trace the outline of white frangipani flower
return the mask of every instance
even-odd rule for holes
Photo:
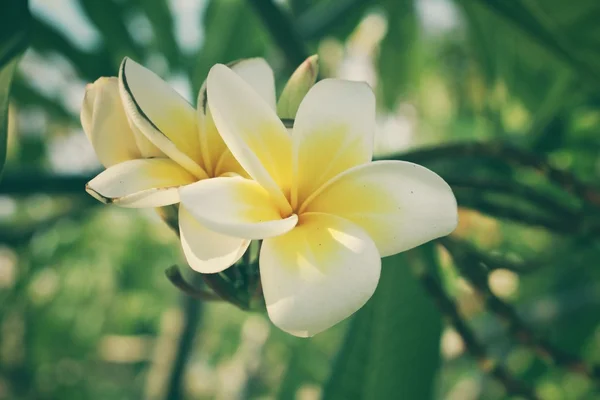
[[[228,149],[216,129],[210,113],[206,108],[205,89],[200,91],[197,111],[156,74],[127,58],[122,61],[118,77],[102,78],[87,86],[81,114],[82,125],[95,150],[100,162],[107,168],[87,184],[86,190],[100,201],[126,207],[159,207],[179,203],[178,187],[210,178],[247,175]],[[179,207],[179,225],[182,247],[191,267],[202,272],[219,272],[236,262],[248,247],[250,240],[221,234],[206,228],[190,215],[185,207]],[[275,88],[271,69],[263,59],[247,59],[237,63],[231,68],[244,79],[271,109],[275,109]]]
[[[369,86],[363,83],[326,79],[313,86],[299,106],[291,135],[287,131],[270,104],[226,66],[218,64],[211,69],[207,81],[209,107],[219,132],[235,157],[253,180],[241,177],[204,180],[180,189],[181,202],[201,224],[222,234],[247,239],[264,239],[259,259],[261,280],[269,318],[281,329],[297,336],[311,336],[332,326],[358,310],[373,294],[380,276],[381,258],[407,250],[453,231],[457,224],[457,204],[450,187],[434,172],[413,163],[398,161],[371,161],[375,120],[375,99]]]

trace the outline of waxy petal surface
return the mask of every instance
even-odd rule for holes
[[[81,112],[81,124],[97,155],[99,160],[106,168],[128,160],[142,158],[123,108],[119,93],[117,78],[109,78],[101,77],[92,84],[87,85]]]
[[[291,203],[301,205],[308,196],[326,182],[338,174],[348,169],[371,161],[375,126],[375,99],[371,88],[365,83],[354,82],[334,79],[325,79],[314,85],[300,105],[293,128],[293,159],[295,184]]]
[[[202,123],[200,131],[200,138],[202,145],[204,165],[208,168],[212,176],[218,176],[224,173],[222,170],[217,173],[217,164],[222,157],[223,153],[228,151],[227,147],[216,128],[209,108],[207,104],[206,80],[200,90],[198,98],[198,114],[199,118]],[[275,85],[273,73],[270,67],[263,58],[252,58],[240,60],[230,64],[229,67],[246,82],[269,104],[271,108],[275,108]],[[234,170],[224,172],[237,172],[242,167],[234,166]]]
[[[218,273],[228,268],[240,259],[250,244],[250,240],[223,235],[208,229],[202,225],[186,210],[184,206],[180,205],[179,210],[179,224],[181,244],[187,261],[191,268],[200,273]]]
[[[168,159],[140,159],[127,161],[110,167],[86,184],[86,191],[101,202],[111,203],[125,207],[141,208],[146,207],[159,207],[177,203],[179,199],[177,187],[195,182],[196,178],[172,160]]]
[[[190,172],[198,177],[202,176],[200,140],[198,136],[198,130],[196,112],[192,106],[188,103],[164,81],[151,71],[130,59],[124,58],[119,71],[119,87],[121,96],[127,115],[137,129],[165,154]]]
[[[281,329],[293,335],[305,337],[314,335],[332,326],[346,318],[362,307],[374,292],[380,276],[381,262],[380,256],[374,243],[362,229],[347,220],[331,215],[314,213],[302,215],[297,227],[284,235],[264,240],[260,255],[260,269],[262,285],[268,313],[272,322]]]
[[[297,224],[297,215],[292,215],[283,219],[279,210],[269,194],[260,184],[255,181],[238,177],[221,177],[198,182],[180,189],[180,195],[183,206],[202,224],[208,228],[226,235],[249,239],[260,239],[280,235],[292,229]]]
[[[217,64],[211,69],[207,80],[208,100],[209,107],[216,126],[223,139],[235,157],[248,173],[269,192],[283,212],[290,212],[291,208],[286,198],[289,194],[291,182],[291,140],[284,126],[270,105],[255,92],[253,88],[235,73],[224,65]]]
[[[306,205],[305,212],[321,212],[333,214],[345,218],[362,227],[375,242],[382,256],[389,256],[412,248],[437,238],[448,235],[456,228],[458,220],[456,200],[451,189],[443,179],[429,169],[409,162],[397,161],[377,161],[372,163],[356,167],[338,176],[326,184]]]

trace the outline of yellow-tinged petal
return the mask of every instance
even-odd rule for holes
[[[180,188],[181,203],[200,223],[212,230],[226,235],[249,239],[261,239],[282,234],[293,228],[297,222],[298,217],[294,214],[286,218],[282,218],[279,209],[272,199],[270,195],[260,184],[255,181],[238,177],[220,177],[202,181]]]
[[[213,176],[218,176],[222,174],[216,172],[216,165],[221,158],[224,152],[228,151],[226,146],[215,126],[210,110],[207,105],[206,86],[206,80],[202,86],[198,98],[198,112],[199,118],[203,123],[200,133],[200,139],[202,143],[203,157],[205,165]],[[246,82],[274,109],[275,107],[275,85],[273,73],[270,67],[263,58],[252,58],[240,60],[227,65]],[[224,171],[227,172],[237,172],[235,171]],[[239,169],[236,165],[235,170]]]
[[[210,69],[207,81],[208,99],[209,107],[216,126],[219,132],[232,153],[246,171],[269,192],[284,214],[290,213],[291,209],[286,197],[289,193],[291,182],[291,140],[285,128],[271,107],[240,77],[224,65],[218,64]]]
[[[287,119],[294,119],[300,104],[302,100],[306,95],[311,87],[315,84],[318,74],[319,68],[317,54],[309,57],[297,68],[288,81],[281,94],[277,103],[277,113],[280,118]]]
[[[260,273],[268,314],[273,323],[283,330],[297,336],[305,337],[314,335],[338,323],[360,309],[373,294],[379,280],[381,265],[380,256],[374,243],[364,231],[354,224],[342,218],[326,214],[308,213],[301,216],[297,227],[284,235],[264,240],[260,255]]]
[[[141,154],[127,120],[119,94],[117,78],[101,77],[92,84],[87,85],[81,112],[81,120],[82,126],[96,153],[100,162],[106,167],[132,159],[141,158]]]
[[[132,122],[149,140],[170,158],[199,178],[204,172],[201,166],[201,154],[196,113],[193,107],[186,102],[182,97],[154,73],[128,58],[124,58],[119,71],[119,88],[125,111]]]
[[[295,185],[292,194],[292,206],[301,205],[309,195],[334,176],[354,166],[369,162],[372,158],[373,136],[375,128],[375,99],[372,91],[366,83],[355,82],[332,79],[325,79],[314,85],[300,105],[293,128],[293,158]]]
[[[179,210],[179,224],[181,244],[187,261],[191,268],[200,273],[218,273],[228,268],[240,259],[250,244],[250,240],[223,235],[208,229],[200,224],[185,208],[184,206],[180,205]]]
[[[396,161],[377,161],[372,163],[356,167],[338,176],[329,182],[309,199],[305,205],[304,212],[321,212],[334,214],[349,220],[363,228],[375,242],[382,256],[389,256],[412,248],[439,237],[450,234],[456,227],[458,219],[456,200],[451,189],[445,181],[431,170],[410,162]]]
[[[86,191],[95,198],[104,203],[113,203],[120,206],[137,208],[165,206],[179,202],[178,187],[195,182],[196,178],[171,159],[138,159],[128,161],[109,167],[89,182],[86,186]]]

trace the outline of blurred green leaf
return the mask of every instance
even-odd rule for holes
[[[32,28],[31,47],[42,54],[57,53],[64,57],[69,61],[80,76],[87,81],[93,81],[101,76],[114,75],[117,68],[112,68],[110,60],[110,56],[105,48],[94,51],[83,50],[74,45],[71,39],[44,20],[33,16],[32,23]]]
[[[139,45],[135,42],[130,34],[125,22],[124,15],[124,3],[111,0],[105,0],[101,1],[93,0],[79,0],[82,9],[102,35],[102,39],[110,53],[113,65],[116,69],[124,57],[128,56],[138,61],[142,61],[143,52]]]
[[[167,0],[134,0],[138,7],[140,7],[146,15],[152,27],[154,35],[154,41],[157,47],[160,51],[167,59],[171,67],[179,66],[181,56],[179,46],[175,38],[175,30],[173,16]]]
[[[441,331],[441,318],[431,299],[427,295],[409,268],[409,262],[425,262],[426,257],[432,258],[433,247],[430,245],[413,251],[384,259],[379,285],[372,299],[354,317],[336,362],[333,367],[330,381],[325,385],[324,400],[345,399],[425,399],[432,398],[434,391],[434,380],[439,364],[439,347]]]
[[[585,77],[593,80],[596,84],[600,84],[600,55],[597,50],[600,45],[600,30],[597,22],[600,17],[600,3],[594,0],[578,0],[576,4],[559,0],[501,0],[492,2],[481,0],[460,0],[464,3],[478,2],[481,6],[488,8],[501,18],[505,19],[561,59],[569,64]]]
[[[392,109],[396,104],[399,98],[403,97],[415,81],[414,71],[416,58],[415,56],[418,31],[418,23],[414,1],[399,1],[389,0],[382,3],[387,19],[387,33],[381,43],[380,51],[377,64],[380,80],[379,88],[386,107]]]
[[[193,74],[193,81],[194,93],[197,93],[202,83],[205,79],[211,66],[217,63],[227,63],[242,58],[265,56],[269,39],[260,22],[247,2],[242,0],[214,0],[209,3],[204,17],[205,37],[204,44],[197,59]]]
[[[19,0],[11,0],[7,3],[3,4],[2,11],[0,18],[0,175],[6,159],[8,127],[8,113],[10,90],[13,77],[20,54],[24,51],[27,46],[29,39],[30,15],[27,1]]]

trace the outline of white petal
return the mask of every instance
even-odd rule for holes
[[[201,122],[200,136],[204,165],[212,176],[219,176],[227,172],[234,172],[239,174],[242,169],[238,162],[230,163],[234,167],[232,171],[227,171],[217,168],[217,164],[225,152],[229,152],[227,147],[216,127],[213,118],[207,105],[206,86],[206,80],[200,90],[198,98],[198,115]],[[252,58],[237,61],[227,65],[245,81],[273,108],[275,107],[275,84],[272,70],[263,58]]]
[[[101,77],[92,84],[87,84],[81,112],[81,121],[84,131],[88,137],[101,163],[106,167],[125,161],[142,157],[135,140],[134,135],[130,127],[120,98],[117,78],[113,77],[109,78]]]
[[[305,337],[314,335],[336,324],[351,315],[363,306],[374,292],[380,276],[381,260],[375,245],[363,230],[347,220],[328,214],[309,213],[301,216],[297,227],[284,235],[268,239],[263,242],[260,255],[260,273],[268,314],[273,323],[283,330],[294,335]]]
[[[187,261],[191,268],[200,273],[218,273],[228,268],[240,259],[250,244],[250,240],[223,235],[208,229],[200,224],[185,208],[184,206],[180,205],[179,210],[179,223],[181,244]]]
[[[240,77],[224,65],[217,64],[210,70],[207,81],[209,107],[216,126],[220,134],[232,153],[249,175],[265,187],[281,207],[291,211],[285,196],[289,194],[291,183],[291,140],[285,128],[273,109]]]
[[[271,68],[265,60],[261,58],[251,58],[249,59],[243,59],[230,64],[229,67],[256,91],[274,111],[276,108],[276,103],[275,82],[273,72]]]
[[[293,128],[293,163],[297,193],[292,193],[292,205],[301,204],[313,191],[338,174],[350,168],[370,161],[372,157],[373,139],[375,128],[375,99],[371,88],[365,83],[333,79],[325,79],[314,85],[300,105]]]
[[[297,224],[297,217],[294,213],[285,219],[267,191],[255,181],[238,177],[221,177],[202,181],[180,188],[181,201],[184,206],[199,222],[208,228],[226,235],[249,239],[262,239],[268,237],[280,235],[292,229]]]
[[[176,92],[154,73],[128,58],[124,58],[119,71],[119,85],[121,97],[127,114],[135,126],[155,145],[165,154],[190,172],[198,177],[202,176],[200,142],[198,134],[196,111]]]
[[[451,189],[445,181],[431,170],[410,162],[394,161],[378,161],[351,169],[331,180],[305,204],[304,211],[332,213],[347,219],[362,227],[375,242],[382,256],[389,256],[412,248],[439,237],[448,235],[456,228],[458,220],[456,200]]]
[[[86,191],[101,202],[112,203],[122,206],[139,208],[148,207],[158,207],[177,203],[179,199],[177,188],[183,185],[190,184],[197,179],[170,159],[139,159],[127,161],[110,167],[86,184]]]

